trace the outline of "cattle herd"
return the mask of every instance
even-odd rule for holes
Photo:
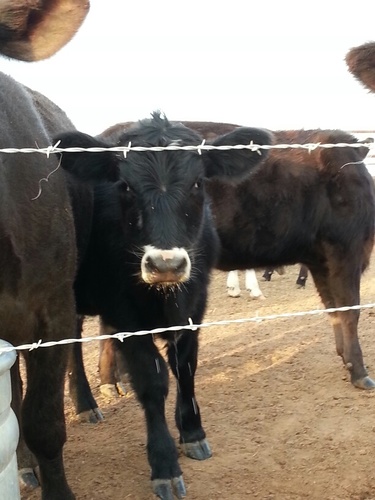
[[[205,139],[212,147],[254,143],[262,146],[299,143],[347,143],[349,147],[305,149],[262,149],[261,154],[248,148],[127,152],[126,157],[113,151],[53,154],[46,158],[39,154],[0,154],[0,234],[1,238],[0,311],[3,338],[14,345],[38,341],[61,340],[81,335],[83,315],[99,316],[104,332],[147,330],[200,323],[204,316],[211,270],[229,271],[259,268],[272,269],[300,262],[309,271],[326,309],[360,304],[360,277],[368,265],[374,244],[375,196],[374,183],[363,162],[369,150],[350,134],[341,130],[311,130],[277,131],[208,122],[171,122],[158,111],[138,123],[120,122],[96,137],[77,131],[63,111],[45,97],[0,72],[1,127],[0,148],[45,147],[60,140],[60,147],[160,146],[197,146]],[[158,334],[167,344],[167,363],[158,350],[151,335],[125,337],[123,343],[113,339],[103,341],[99,363],[101,384],[113,387],[126,372],[144,412],[147,432],[147,450],[153,493],[163,500],[185,497],[186,490],[178,458],[178,450],[167,425],[164,406],[168,391],[168,364],[178,386],[175,416],[181,450],[189,457],[202,461],[211,456],[195,391],[199,330],[182,329]],[[85,376],[81,348],[78,344],[22,352],[26,364],[27,386],[23,393],[18,359],[12,370],[12,405],[20,423],[20,438],[17,454],[21,487],[29,490],[41,485],[42,500],[74,500],[64,472],[63,449],[66,438],[63,397],[65,376],[69,364],[70,390],[78,414],[86,412],[94,422],[102,418]],[[5,56],[33,62],[50,56],[71,39],[89,11],[87,0],[6,0],[0,7],[0,52]],[[357,330],[359,310],[330,312],[337,352],[347,369],[354,387],[374,390],[375,384],[365,369]],[[347,56],[349,71],[375,93],[375,42],[350,50]],[[53,171],[48,183],[40,189],[40,181]],[[39,466],[38,480],[34,470]]]

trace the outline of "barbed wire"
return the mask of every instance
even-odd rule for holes
[[[166,146],[152,146],[148,147],[140,146],[132,146],[130,142],[127,146],[101,147],[91,147],[87,148],[79,147],[73,147],[63,148],[59,147],[60,141],[53,146],[49,146],[45,148],[1,148],[0,153],[10,154],[19,153],[26,154],[35,153],[44,154],[48,157],[52,154],[62,153],[66,152],[73,153],[80,153],[87,152],[91,153],[112,152],[117,152],[122,153],[125,157],[130,152],[144,152],[149,151],[153,152],[172,151],[197,151],[200,155],[202,151],[209,151],[216,150],[220,151],[239,150],[247,149],[252,151],[261,153],[261,150],[284,149],[303,149],[311,152],[319,148],[327,149],[334,148],[361,148],[365,147],[375,151],[375,142],[363,143],[321,143],[291,144],[283,144],[263,145],[255,144],[251,140],[249,144],[221,145],[218,146],[206,144],[204,139],[201,144],[180,146],[175,144]]]
[[[365,147],[375,151],[375,142],[341,143],[319,143],[262,145],[256,144],[252,141],[248,144],[226,145],[217,146],[206,144],[204,139],[201,144],[197,145],[178,146],[178,145],[144,147],[140,146],[132,146],[130,142],[127,146],[81,148],[79,147],[59,148],[60,140],[55,145],[44,148],[0,148],[0,153],[11,154],[19,153],[24,154],[36,153],[44,154],[48,157],[52,154],[68,152],[73,153],[80,153],[87,152],[91,153],[112,152],[118,152],[123,154],[125,158],[130,151],[143,152],[150,151],[154,152],[169,151],[196,151],[200,154],[204,151],[210,151],[215,150],[222,151],[247,149],[261,154],[261,150],[282,149],[303,149],[311,152],[319,148],[327,149],[334,148],[344,148],[348,147],[357,148]],[[15,346],[4,347],[0,348],[0,355],[6,352],[28,350],[30,351],[39,348],[70,344],[104,340],[113,338],[122,341],[129,336],[137,336],[185,330],[195,330],[208,327],[243,323],[267,321],[277,319],[298,317],[310,315],[326,314],[335,312],[373,308],[375,307],[375,303],[362,305],[348,306],[337,308],[318,309],[291,313],[274,314],[265,316],[257,316],[248,318],[216,321],[198,324],[193,324],[189,318],[189,325],[182,325],[165,328],[156,328],[152,330],[143,330],[135,332],[118,332],[112,335],[108,334],[98,335],[94,337],[74,338],[45,342],[41,339],[37,342]]]
[[[36,349],[76,343],[83,343],[111,339],[117,339],[121,341],[131,336],[154,335],[169,332],[175,332],[183,330],[190,330],[195,331],[201,328],[205,328],[215,326],[223,326],[233,324],[241,324],[253,322],[258,323],[278,319],[284,319],[307,316],[327,314],[335,312],[345,312],[351,310],[357,310],[375,308],[375,303],[370,303],[362,305],[346,306],[335,308],[318,309],[288,313],[273,314],[264,316],[255,316],[248,318],[215,321],[198,324],[194,324],[189,317],[189,324],[185,325],[179,325],[162,328],[157,328],[150,330],[142,330],[134,332],[119,332],[112,334],[104,334],[91,337],[63,339],[58,341],[53,341],[43,342],[41,339],[37,342],[15,346],[8,346],[0,348],[0,355],[7,352],[27,350],[31,351]]]

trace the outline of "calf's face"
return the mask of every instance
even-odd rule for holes
[[[137,257],[139,264],[138,272],[142,281],[150,285],[172,286],[190,280],[197,256],[205,252],[205,242],[213,230],[210,217],[209,202],[205,193],[204,182],[206,177],[225,177],[232,179],[246,175],[265,155],[250,150],[210,151],[155,151],[129,151],[125,156],[120,153],[62,153],[62,167],[82,181],[97,185],[97,190],[102,191],[101,186],[109,183],[122,188],[111,189],[102,199],[113,207],[117,206],[115,218],[121,218],[117,238],[122,239],[129,254]],[[151,120],[140,122],[139,126],[126,132],[121,136],[117,145],[127,146],[158,147],[199,145],[203,140],[195,132],[181,125],[172,124],[155,113]],[[248,144],[252,141],[257,144],[271,144],[271,135],[265,130],[242,128],[215,140],[214,145]],[[97,139],[75,132],[58,137],[63,148],[74,146],[89,147],[108,146]],[[103,206],[103,210],[107,215],[112,213]]]
[[[133,211],[134,209],[132,241],[141,252],[141,277],[148,284],[169,284],[185,282],[189,279],[195,254],[198,250],[197,245],[201,240],[203,227],[206,221],[205,212],[204,173],[201,160],[196,152],[172,151],[163,152],[145,152],[131,153],[120,163],[120,174],[134,197]],[[126,138],[122,144],[134,143]]]

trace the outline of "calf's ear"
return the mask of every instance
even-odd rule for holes
[[[118,164],[119,160],[115,153],[108,151],[102,152],[63,152],[61,155],[61,167],[68,172],[82,181],[95,183],[105,181],[114,182],[118,180],[120,176],[120,172]],[[63,149],[68,148],[107,148],[108,144],[84,133],[74,131],[61,134],[54,139],[54,145],[59,141],[58,147]]]
[[[237,179],[246,177],[256,165],[266,158],[268,151],[264,149],[253,151],[250,149],[230,149],[226,150],[218,150],[202,151],[205,168],[206,177],[225,177]],[[269,145],[273,143],[273,135],[269,130],[245,127],[240,127],[229,133],[216,138],[211,144],[214,146],[223,146],[248,145],[252,143],[255,145]]]

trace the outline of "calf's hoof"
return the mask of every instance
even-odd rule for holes
[[[262,292],[255,292],[249,291],[250,297],[255,300],[265,300],[266,298],[263,294]]]
[[[170,479],[156,479],[152,481],[152,488],[157,497],[163,500],[174,500],[175,496],[179,499],[186,497],[186,490],[182,476],[181,476]]]
[[[95,424],[104,421],[104,417],[100,409],[99,408],[95,408],[80,413],[77,415],[80,423],[91,423]]]
[[[228,287],[227,290],[228,296],[233,297],[231,298],[236,298],[240,296],[240,292],[241,293],[239,288],[232,287]]]
[[[366,390],[374,390],[375,388],[375,382],[368,376],[366,376],[359,379],[353,380],[352,379],[352,383],[355,387]]]
[[[116,387],[116,384],[103,384],[101,385],[100,386],[100,391],[102,395],[106,397],[112,399],[120,397]]]
[[[121,381],[120,381],[116,383],[116,389],[119,396],[125,396],[127,392],[125,383]]]
[[[31,468],[21,468],[23,469],[19,469],[18,474],[20,490],[24,492],[30,492],[36,489],[40,484],[38,479],[33,469]]]
[[[212,452],[207,440],[203,439],[204,440],[186,443],[181,443],[181,448],[183,452],[187,457],[198,460],[204,460],[209,458],[212,456]]]
[[[104,384],[100,385],[100,391],[102,395],[106,397],[111,399],[115,399],[121,396],[125,396],[127,392],[125,384],[121,381],[120,381],[115,384]]]

